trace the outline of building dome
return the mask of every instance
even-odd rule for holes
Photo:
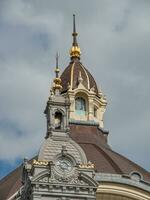
[[[64,71],[61,76],[62,84],[62,93],[66,92],[68,89],[72,89],[73,90],[77,88],[80,82],[81,80],[82,82],[82,83],[87,90],[92,90],[97,94],[95,95],[99,95],[98,90],[97,84],[96,83],[93,77],[89,71],[83,66],[79,59],[73,59],[75,60],[71,61],[67,68]]]
[[[63,199],[104,199],[125,199],[148,200],[150,192],[150,173],[132,161],[112,150],[107,141],[108,133],[103,127],[103,116],[107,103],[105,98],[102,93],[98,91],[97,85],[94,79],[88,70],[84,67],[80,61],[80,49],[77,43],[75,27],[74,25],[73,38],[73,45],[70,52],[71,62],[59,78],[58,55],[56,58],[56,75],[46,107],[45,111],[47,123],[47,130],[45,139],[38,155],[29,161],[25,159],[22,165],[9,174],[0,181],[0,200],[31,199],[36,199],[31,197],[31,194],[38,199],[56,199],[56,197]],[[117,197],[122,194],[121,198]],[[125,198],[127,197],[134,197],[132,198]]]
[[[61,94],[69,99],[70,105],[69,113],[69,117],[70,121],[82,121],[97,124],[102,128],[104,127],[103,118],[104,113],[106,109],[107,102],[106,99],[101,90],[99,92],[96,82],[91,74],[84,66],[80,60],[80,57],[81,53],[80,48],[77,42],[77,37],[78,33],[76,32],[75,21],[75,17],[74,19],[74,23],[72,37],[73,35],[73,41],[72,46],[70,50],[70,58],[71,60],[68,66],[64,71],[60,77],[61,81]]]
[[[70,50],[70,55],[71,61],[68,66],[64,71],[61,76],[62,84],[62,93],[66,92],[69,89],[73,90],[77,88],[79,84],[79,83],[83,82],[82,83],[85,88],[85,89],[94,91],[96,94],[97,96],[98,94],[98,88],[96,83],[93,77],[90,72],[86,69],[80,61],[80,57],[81,53],[80,48],[77,41],[77,37],[78,33],[76,32],[75,19],[74,17],[74,23],[72,37],[73,35],[73,41],[72,46]]]

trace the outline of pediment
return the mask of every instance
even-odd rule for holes
[[[71,174],[62,174],[57,172],[53,169],[52,171],[48,170],[43,170],[45,171],[41,172],[34,177],[31,178],[31,183],[34,182],[41,184],[46,183],[65,185],[72,185],[88,187],[92,187],[97,188],[98,185],[96,181],[85,173],[84,172],[80,172],[80,170],[76,169],[75,168]]]

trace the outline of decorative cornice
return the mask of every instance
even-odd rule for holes
[[[70,119],[69,122],[70,124],[83,125],[95,126],[99,126],[99,123],[94,121],[95,120],[89,120],[85,121],[79,120]]]
[[[96,173],[95,180],[102,183],[103,182],[115,183],[119,184],[123,184],[132,186],[137,187],[141,189],[143,189],[150,192],[150,182],[146,182],[142,180],[140,181],[133,180],[133,179],[128,176],[117,174],[101,173]]]

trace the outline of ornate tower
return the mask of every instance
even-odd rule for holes
[[[97,187],[97,183],[94,179],[94,164],[87,160],[86,156],[83,150],[76,142],[72,140],[70,136],[69,125],[69,108],[70,104],[69,100],[67,96],[62,94],[61,78],[59,77],[58,56],[57,54],[56,59],[56,67],[55,71],[56,75],[53,86],[51,90],[49,99],[48,99],[45,111],[46,116],[47,120],[47,131],[45,139],[43,143],[39,152],[37,160],[33,160],[33,164],[29,164],[27,160],[25,160],[23,170],[23,176],[22,181],[24,186],[23,189],[21,199],[27,200],[25,199],[41,200],[52,199],[56,200],[61,199],[67,200],[68,199],[95,199],[95,194]]]

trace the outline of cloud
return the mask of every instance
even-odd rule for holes
[[[106,95],[109,103],[105,116],[105,128],[110,131],[109,140],[113,149],[123,154],[132,159],[149,170],[150,163],[147,158],[149,151],[149,145],[150,135],[148,134],[150,129],[149,120],[150,115],[149,102],[150,95],[148,91],[150,83],[149,78],[150,70],[149,66],[150,60],[149,54],[150,50],[149,39],[150,29],[149,22],[150,16],[149,7],[150,1],[128,0],[121,1],[119,0],[113,1],[109,0],[95,1],[78,1],[69,0],[61,1],[37,0],[35,1],[13,0],[0,1],[0,45],[0,111],[0,159],[11,160],[11,162],[21,157],[31,156],[39,149],[40,145],[44,138],[46,130],[46,121],[43,112],[49,93],[50,86],[53,78],[53,69],[55,65],[55,54],[58,49],[60,53],[60,66],[63,70],[67,65],[69,61],[69,56],[68,52],[72,41],[71,35],[72,29],[72,14],[75,13],[77,17],[77,29],[79,33],[78,39],[82,53],[82,62],[93,74],[98,84]]]
[[[43,111],[47,99],[48,93],[46,89],[46,85],[47,87],[49,82],[48,77],[47,77],[39,71],[37,69],[31,68],[24,62],[18,64],[21,65],[22,63],[22,67],[17,66],[11,62],[11,68],[5,69],[2,75],[1,80],[0,88],[1,92],[0,96],[1,102],[0,111],[1,109],[0,124],[0,140],[1,144],[0,157],[3,159],[14,159],[18,156],[24,155],[37,150],[37,145],[39,148],[40,142],[39,138],[42,138],[42,134],[40,137],[40,133],[45,130],[44,116]],[[23,67],[23,63],[26,65]],[[41,82],[39,81],[44,80]]]

